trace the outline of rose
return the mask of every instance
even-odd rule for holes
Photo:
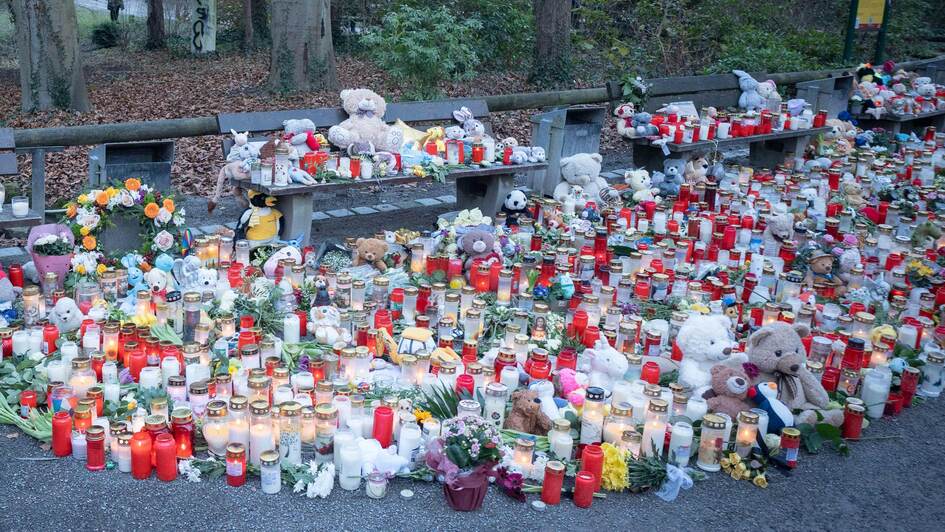
[[[134,198],[130,192],[126,190],[122,190],[120,196],[120,202],[122,206],[130,208],[134,206],[135,202]]]
[[[166,251],[171,248],[174,244],[174,237],[170,233],[165,230],[163,230],[154,237],[153,241],[155,246],[162,251]]]
[[[171,220],[172,216],[171,212],[162,207],[159,211],[155,219],[156,223],[162,225],[167,224]]]

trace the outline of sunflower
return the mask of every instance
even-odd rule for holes
[[[165,198],[162,205],[165,210],[170,213],[173,213],[175,209],[175,205],[172,199],[168,198]]]
[[[141,183],[138,179],[134,178],[129,178],[124,181],[125,188],[131,191],[135,191],[139,189],[141,185]]]
[[[103,191],[100,191],[96,194],[95,201],[99,206],[105,206],[107,203],[109,198],[107,192]]]
[[[97,241],[95,237],[90,235],[86,235],[82,241],[83,247],[87,250],[91,251],[95,249],[97,244]]]
[[[145,205],[144,213],[148,218],[153,219],[159,214],[160,207],[156,203],[152,202]]]
[[[67,217],[72,218],[76,216],[77,212],[77,208],[75,204],[71,203],[67,206],[66,212],[67,216]]]

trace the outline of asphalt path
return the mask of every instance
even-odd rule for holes
[[[309,499],[286,488],[276,496],[263,494],[254,478],[241,488],[229,488],[224,481],[191,483],[181,479],[167,484],[155,479],[136,481],[116,470],[91,473],[72,458],[30,462],[22,459],[52,456],[26,435],[10,438],[12,428],[0,428],[0,530],[168,530],[172,529],[247,530],[307,530],[329,527],[334,530],[580,530],[607,528],[618,530],[852,530],[944,530],[943,471],[945,429],[941,399],[905,410],[902,415],[875,423],[865,434],[868,440],[852,443],[852,455],[844,458],[827,449],[816,456],[802,453],[797,470],[789,477],[771,472],[769,488],[761,489],[718,473],[682,492],[676,502],[666,503],[651,494],[610,493],[606,499],[596,499],[589,510],[578,509],[568,500],[543,512],[510,499],[495,488],[489,490],[482,510],[471,513],[454,512],[445,505],[441,485],[394,479],[386,499],[368,499],[363,490],[346,493],[337,486],[327,499]],[[400,497],[401,489],[412,489],[416,494],[410,501]]]

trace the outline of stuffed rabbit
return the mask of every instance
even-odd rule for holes
[[[743,91],[739,98],[739,107],[748,111],[759,111],[764,108],[765,102],[763,97],[759,94],[758,90],[759,82],[746,72],[739,70],[732,71],[739,79],[739,88]]]
[[[245,179],[250,178],[250,166],[252,161],[259,158],[259,148],[248,142],[248,132],[239,133],[231,129],[234,140],[234,144],[227,155],[227,164],[219,170],[213,197],[208,202],[208,214],[213,211],[221,198],[225,187],[230,178]],[[238,187],[231,187],[231,191],[239,203],[243,204],[243,199]]]
[[[465,138],[475,141],[480,140],[485,136],[485,129],[483,123],[475,118],[469,108],[464,106],[457,110],[453,111],[453,115],[456,120],[461,123],[465,133]]]

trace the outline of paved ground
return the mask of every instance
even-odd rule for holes
[[[852,456],[844,459],[829,451],[815,456],[803,454],[797,472],[789,478],[773,473],[770,488],[763,490],[718,474],[684,492],[675,503],[666,503],[651,495],[610,494],[606,500],[596,500],[590,510],[579,510],[568,501],[541,514],[490,489],[483,510],[467,515],[448,510],[439,486],[395,479],[386,500],[370,500],[363,491],[345,492],[336,486],[329,498],[312,500],[285,491],[270,497],[255,488],[256,481],[241,488],[229,488],[223,481],[195,484],[180,480],[167,484],[155,480],[137,481],[115,471],[89,473],[73,459],[27,462],[18,458],[50,456],[25,435],[10,439],[0,434],[0,485],[0,530],[166,529],[199,527],[215,530],[297,530],[329,527],[340,530],[568,530],[593,528],[687,530],[898,530],[921,531],[941,530],[945,515],[942,499],[945,428],[940,401],[909,410],[897,418],[884,420],[867,432],[872,440],[854,443]],[[397,495],[404,487],[416,491],[416,497],[408,502]]]

